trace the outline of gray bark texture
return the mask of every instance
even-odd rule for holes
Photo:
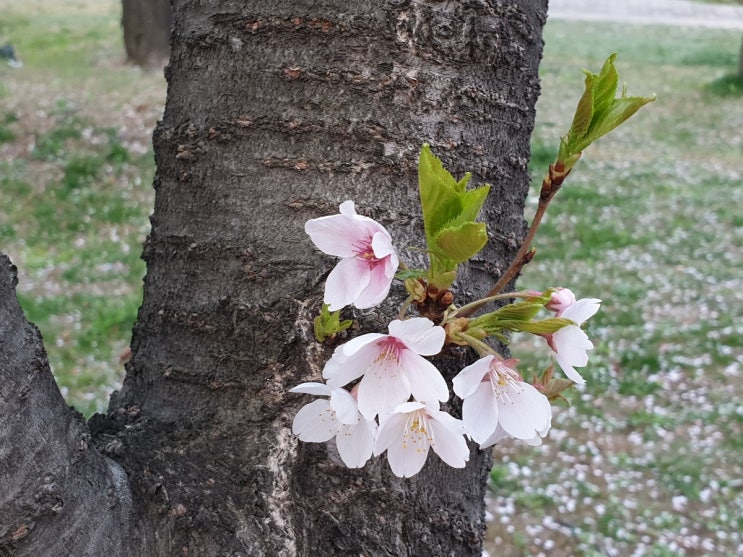
[[[77,550],[47,554],[167,556],[453,556],[480,555],[484,530],[484,497],[492,456],[472,446],[469,465],[460,471],[447,467],[432,453],[422,472],[410,480],[393,477],[383,457],[356,471],[344,467],[333,444],[300,444],[291,434],[292,416],[311,399],[287,391],[299,382],[320,380],[322,368],[334,349],[314,342],[311,324],[321,305],[323,281],[337,261],[316,251],[302,230],[305,220],[335,213],[340,202],[355,199],[358,211],[386,225],[398,246],[425,246],[417,189],[417,155],[425,141],[456,176],[473,171],[473,183],[494,185],[483,213],[492,239],[482,254],[461,273],[455,300],[461,304],[486,291],[510,261],[524,233],[523,210],[528,187],[529,136],[533,128],[546,1],[514,0],[315,2],[260,0],[176,0],[165,115],[155,131],[156,199],[151,232],[144,249],[147,273],[123,389],[113,395],[108,414],[91,419],[90,433],[99,453],[89,448],[86,428],[64,406],[44,365],[40,340],[15,307],[2,306],[15,320],[1,344],[2,354],[22,354],[0,362],[2,470],[5,483],[28,485],[16,494],[2,492],[1,540],[19,555],[39,555],[40,536],[74,527],[52,503],[34,512],[47,467],[26,454],[34,443],[16,441],[24,434],[70,475],[70,463],[84,453],[95,466],[78,470],[108,490],[68,482],[78,499],[104,498],[110,505],[97,511],[97,519],[117,522],[116,534],[131,545],[122,549],[98,549],[93,540],[79,536]],[[357,323],[349,335],[384,331],[406,295],[397,283],[390,301],[373,310],[344,312]],[[473,357],[462,349],[446,349],[435,362],[449,380]],[[5,511],[9,499],[19,510],[44,517],[24,538],[12,539],[19,511]],[[411,266],[423,266],[423,252],[413,249],[400,254]],[[11,429],[21,419],[36,423],[29,431]],[[116,484],[118,467],[126,471],[128,482]],[[14,286],[4,279],[2,296],[10,296]],[[23,410],[8,410],[7,401],[16,399]],[[26,378],[45,375],[43,387]],[[24,461],[30,470],[18,471],[13,464]],[[5,458],[10,447],[19,455]]]
[[[144,68],[153,69],[163,68],[169,57],[169,44],[172,21],[171,0],[122,0],[122,22],[125,50],[129,61]]]

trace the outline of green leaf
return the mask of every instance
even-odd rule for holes
[[[401,281],[404,281],[410,278],[422,278],[426,276],[426,271],[421,269],[406,269],[408,270],[399,271],[395,274],[395,278]]]
[[[352,325],[353,321],[349,320],[340,321],[340,310],[330,313],[328,304],[323,304],[320,315],[314,319],[314,334],[318,342],[323,342],[327,339],[331,340],[339,333],[347,329]]]
[[[616,99],[619,77],[614,64],[616,52],[608,57],[598,75],[585,70],[585,90],[577,106],[570,129],[561,139],[558,161],[563,163],[568,172],[577,161],[582,151],[592,143],[620,125],[646,104],[655,100],[655,96],[643,97],[628,97],[624,86],[620,97]]]
[[[526,322],[530,321],[544,306],[543,303],[524,301],[519,301],[502,307],[492,312],[474,318],[470,320],[470,327],[482,327],[492,334],[493,331],[507,329],[512,330],[513,323]],[[503,325],[508,323],[508,327]]]
[[[454,263],[461,263],[468,260],[479,252],[485,245],[488,240],[486,226],[484,223],[467,222],[457,227],[444,229],[436,235],[435,242],[441,253],[450,261]]]
[[[428,252],[431,260],[428,277],[430,283],[440,288],[448,288],[456,277],[457,264],[464,262],[478,252],[487,243],[486,226],[475,222],[489,192],[491,186],[485,185],[470,190],[466,189],[472,175],[467,174],[458,181],[444,168],[442,162],[432,154],[429,146],[424,144],[421,150],[419,162],[419,186]]]

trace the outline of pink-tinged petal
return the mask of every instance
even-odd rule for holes
[[[403,436],[403,430],[398,432],[398,438],[387,448],[387,457],[392,471],[396,476],[406,478],[411,477],[419,472],[425,464],[428,454],[430,446],[430,442],[427,437],[412,432],[406,437]]]
[[[434,325],[432,321],[424,317],[418,317],[405,320],[395,320],[390,323],[389,328],[390,335],[395,337],[399,340],[415,353],[426,356],[431,356],[436,354],[441,351],[446,337],[446,333],[442,327]]]
[[[407,401],[411,393],[411,386],[407,377],[397,362],[386,358],[376,360],[367,370],[359,384],[357,394],[359,411],[366,419],[371,420],[378,414],[385,414],[401,403]]]
[[[300,440],[307,442],[326,442],[335,436],[340,425],[335,416],[335,414],[331,408],[327,399],[323,399],[314,401],[304,406],[297,414],[294,419],[292,429],[294,434],[298,436]]]
[[[572,320],[576,325],[580,326],[591,317],[597,313],[600,308],[601,299],[588,298],[586,299],[581,299],[566,308],[566,309],[557,315],[560,317]]]
[[[558,314],[565,309],[576,302],[576,297],[572,291],[566,288],[557,287],[552,294],[550,301],[546,304],[546,308]]]
[[[397,255],[390,236],[385,229],[381,229],[373,234],[371,244],[372,249],[375,257],[380,260],[389,256],[397,261]]]
[[[586,383],[584,378],[575,370],[573,366],[570,362],[565,360],[559,353],[555,353],[555,357],[559,366],[568,378],[575,383],[579,385],[583,385]]]
[[[355,204],[353,200],[347,200],[339,206],[339,213],[350,218],[357,214],[355,208]]]
[[[369,283],[371,276],[370,266],[367,261],[353,257],[341,260],[331,272],[326,280],[324,302],[329,305],[330,311],[336,311],[354,302]]]
[[[363,467],[372,455],[373,451],[377,427],[375,423],[369,421],[363,420],[355,425],[342,425],[340,428],[336,437],[336,444],[341,458],[348,468],[359,468]]]
[[[390,336],[379,333],[368,333],[354,338],[340,346],[334,352],[342,352],[343,355],[348,356],[352,356],[363,347],[375,342],[379,339],[386,338]]]
[[[322,383],[314,382],[306,382],[290,389],[288,392],[308,394],[319,396],[330,396],[332,392],[332,388]]]
[[[480,450],[485,449],[496,444],[509,437],[509,436],[502,427],[499,426],[496,430],[485,442],[480,444]]]
[[[326,364],[323,370],[323,376],[331,388],[338,388],[343,387],[352,381],[365,374],[374,361],[380,356],[381,351],[376,344],[371,342],[358,343],[360,348],[349,355],[343,349],[345,345],[338,347],[331,358]],[[363,337],[357,337],[357,340]]]
[[[469,459],[469,449],[462,433],[448,428],[441,422],[437,420],[429,420],[428,424],[432,431],[432,435],[433,441],[431,445],[438,456],[447,464],[455,468],[463,468]]]
[[[317,248],[327,254],[345,258],[352,257],[356,254],[355,244],[363,240],[365,232],[349,217],[342,215],[333,215],[310,220],[305,223],[305,231]]]
[[[489,372],[491,362],[495,356],[488,355],[467,366],[460,371],[458,375],[454,377],[452,381],[453,385],[453,389],[456,395],[463,399],[469,397],[479,386],[483,379]]]
[[[330,406],[335,413],[338,421],[345,425],[351,425],[359,423],[359,414],[356,401],[350,393],[344,389],[337,388],[333,390],[329,400]]]
[[[413,395],[417,401],[436,404],[436,401],[444,402],[448,400],[449,396],[449,391],[446,382],[440,372],[431,362],[409,350],[403,350],[400,355],[401,361],[401,368],[410,388],[409,394]]]
[[[547,398],[530,384],[523,382],[509,385],[506,398],[499,401],[499,424],[510,436],[518,439],[527,440],[533,438],[551,424],[552,410]]]
[[[379,305],[388,295],[394,275],[390,277],[386,276],[386,267],[381,263],[375,263],[370,266],[369,271],[369,280],[367,285],[358,295],[352,304],[359,309],[365,309]]]
[[[464,426],[467,432],[473,440],[480,444],[486,441],[495,431],[499,422],[499,407],[492,389],[490,382],[481,382],[477,388],[468,396],[464,399],[462,409]]]
[[[386,419],[382,421],[375,441],[374,452],[375,455],[380,455],[393,444],[401,440],[407,417],[406,413],[393,413]]]

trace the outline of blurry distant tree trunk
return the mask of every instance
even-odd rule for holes
[[[160,68],[164,66],[169,56],[169,45],[172,14],[170,0],[122,0],[123,13],[122,20],[125,47],[128,59],[132,62],[144,68]]]

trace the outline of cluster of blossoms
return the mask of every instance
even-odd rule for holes
[[[421,470],[431,449],[445,462],[456,469],[464,467],[469,458],[468,437],[484,449],[506,438],[514,438],[538,445],[551,427],[551,405],[542,385],[528,384],[516,368],[517,360],[504,358],[480,341],[476,346],[482,357],[462,370],[453,380],[453,392],[463,400],[461,421],[442,410],[440,405],[449,401],[449,386],[437,368],[424,357],[440,353],[448,341],[446,328],[423,316],[392,320],[387,334],[371,333],[361,335],[337,347],[321,373],[326,383],[308,382],[297,386],[290,391],[323,397],[304,406],[294,418],[293,431],[303,442],[326,442],[335,438],[339,455],[348,468],[362,467],[372,457],[385,453],[393,473],[401,477],[411,477]],[[304,228],[320,251],[342,258],[327,278],[324,299],[332,312],[349,305],[362,308],[374,307],[385,299],[400,264],[390,235],[384,227],[372,219],[357,214],[352,200],[340,204],[340,214],[309,220]],[[577,300],[569,289],[550,290],[545,307],[565,322],[561,327],[543,335],[558,364],[573,382],[581,384],[585,381],[575,369],[587,364],[587,351],[594,347],[579,325],[598,311],[600,301],[595,299]]]

